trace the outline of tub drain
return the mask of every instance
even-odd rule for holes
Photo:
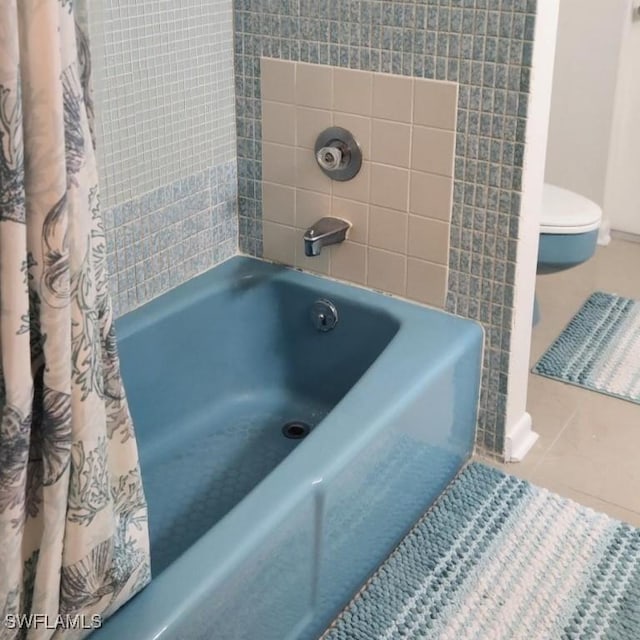
[[[282,432],[285,437],[292,439],[301,439],[308,435],[310,431],[310,426],[304,422],[298,421],[292,421],[285,424],[282,428]]]

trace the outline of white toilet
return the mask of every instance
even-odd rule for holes
[[[582,195],[554,185],[544,184],[540,237],[538,257],[538,273],[551,273],[577,266],[592,257],[596,248],[598,233],[602,218],[602,210],[600,206]]]

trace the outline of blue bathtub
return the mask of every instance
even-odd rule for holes
[[[122,370],[137,431],[144,484],[149,505],[153,579],[150,585],[96,632],[95,639],[305,640],[317,637],[447,485],[471,454],[474,438],[482,345],[482,329],[475,323],[386,296],[248,258],[236,257],[118,320],[118,331]],[[319,298],[330,299],[338,310],[339,322],[332,331],[319,332],[310,319],[310,307]],[[300,440],[284,437],[283,426],[293,421],[308,425],[310,433]]]

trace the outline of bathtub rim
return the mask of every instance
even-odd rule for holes
[[[228,258],[211,268],[194,276],[189,280],[158,295],[115,319],[118,342],[127,339],[136,332],[140,330],[188,304],[193,304],[224,288],[227,281],[221,277],[223,273],[235,264],[271,271],[280,275],[285,282],[293,280],[298,273],[312,281],[335,284],[342,288],[352,289],[362,293],[362,301],[377,299],[379,295],[385,300],[394,301],[389,303],[392,307],[397,304],[416,307],[447,316],[457,321],[475,323],[482,333],[483,341],[485,336],[485,329],[479,322],[456,315],[452,312],[426,303],[357,283],[338,279],[329,275],[311,272],[264,258],[240,254]],[[242,278],[252,278],[249,273]],[[163,311],[159,308],[161,304],[165,307]],[[366,304],[367,307],[379,305]]]

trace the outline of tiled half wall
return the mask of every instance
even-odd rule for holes
[[[454,163],[457,84],[409,77],[263,58],[261,62],[263,201],[263,257],[407,297],[443,308],[446,295]],[[339,126],[353,133],[363,152],[363,166],[355,178],[344,183],[327,177],[317,165],[313,149],[318,135],[330,126]],[[347,242],[324,248],[320,256],[304,257],[303,231],[327,214],[351,221]]]
[[[367,71],[454,82],[459,85],[453,199],[451,220],[446,310],[482,322],[486,337],[477,440],[485,450],[499,453],[503,450],[517,246],[530,72],[537,0],[236,0],[234,4],[240,247],[248,253],[263,255],[261,57],[265,57]]]

